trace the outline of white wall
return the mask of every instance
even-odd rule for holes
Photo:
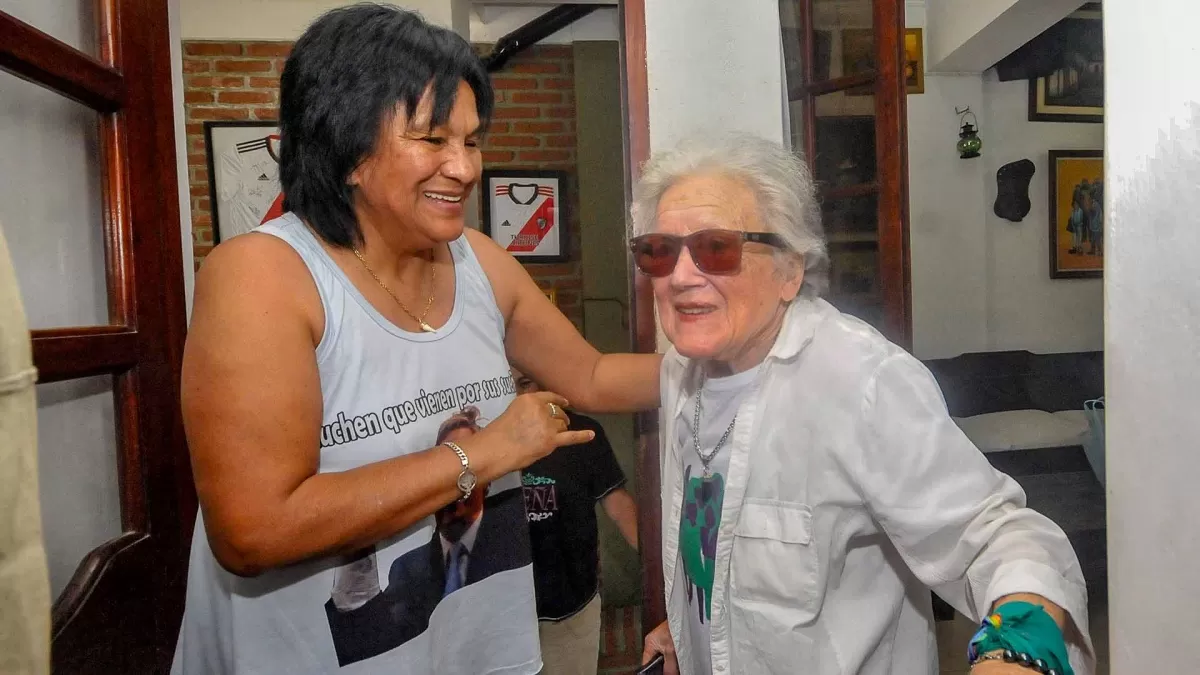
[[[927,59],[930,70],[941,72],[982,72],[1077,9],[1082,3],[1078,0],[929,0],[927,13],[929,29]]]
[[[324,11],[347,4],[346,0],[177,0],[181,6],[182,38],[188,40],[294,40]],[[473,8],[468,0],[396,0],[395,4],[420,13],[430,22],[452,28],[475,42],[493,42],[549,10],[552,6],[481,6]],[[589,15],[542,40],[545,44],[567,44],[579,40],[617,40],[619,36],[618,12],[615,7],[601,7]]]
[[[999,83],[993,75],[984,77],[983,88],[988,127],[980,134],[985,140],[984,160],[987,170],[985,225],[989,252],[987,272],[989,348],[994,350],[1023,349],[1044,353],[1095,350],[1103,349],[1103,281],[1049,278],[1048,149],[1104,149],[1104,132],[1102,124],[1066,124],[1027,121],[1028,83],[1021,81]],[[1037,168],[1030,186],[1031,213],[1020,223],[1012,223],[995,215],[992,208],[996,193],[995,173],[1003,164],[1025,158],[1031,159]]]
[[[937,64],[949,56],[1003,13],[1017,3],[1017,0],[973,0],[967,3],[960,0],[927,0],[923,13],[929,17],[929,21],[921,24],[931,26],[930,35],[926,36],[927,47],[926,54],[928,64]]]
[[[470,38],[473,43],[492,43],[552,8],[543,6],[531,7],[478,7],[472,14],[470,25]],[[563,29],[541,40],[539,44],[569,44],[576,41],[618,41],[620,32],[618,10],[614,7],[602,7]]]
[[[775,2],[738,3],[725,0],[651,0],[645,8],[650,143],[652,152],[671,146],[683,136],[703,130],[734,129],[755,133],[782,142],[786,136],[781,98],[783,90],[779,8]]]
[[[181,0],[182,37],[186,40],[295,40],[314,19],[325,11],[348,4],[347,0]],[[440,25],[450,26],[452,22],[452,3],[462,0],[404,0],[395,3],[423,14],[427,19]]]
[[[1022,349],[1044,353],[1095,350],[1103,348],[1102,282],[1098,280],[1052,280],[1049,276],[1048,194],[1048,151],[1052,149],[1103,149],[1103,125],[1027,122],[1027,82],[998,82],[993,74],[925,74],[925,94],[908,96],[909,140],[910,225],[914,351],[921,358],[951,357],[965,352]],[[1030,185],[1031,210],[1021,223],[1011,223],[993,214],[997,170],[1004,164],[1026,158],[1037,166]],[[978,117],[983,157],[962,161],[954,150],[959,122],[954,107],[970,106]],[[924,7],[912,3],[907,8],[908,26],[924,25]]]
[[[171,53],[172,89],[174,113],[174,122],[176,142],[179,213],[180,220],[185,299],[187,316],[190,321],[193,298],[194,281],[193,244],[189,174],[187,161],[185,109],[182,62],[181,23],[180,0],[168,0],[169,30]]]
[[[1195,673],[1196,599],[1200,597],[1200,577],[1195,573],[1200,554],[1200,493],[1195,486],[1200,470],[1200,418],[1195,411],[1200,374],[1197,328],[1200,324],[1200,278],[1196,252],[1200,250],[1200,231],[1195,218],[1200,209],[1200,80],[1192,71],[1200,56],[1193,34],[1200,8],[1193,0],[1105,0],[1107,152],[1106,177],[1107,411],[1108,536],[1111,663],[1112,673]]]

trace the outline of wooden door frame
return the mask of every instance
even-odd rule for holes
[[[0,68],[83,104],[99,113],[104,202],[102,211],[109,304],[109,325],[32,330],[33,357],[42,383],[108,374],[114,378],[122,534],[87,554],[52,610],[52,659],[56,672],[166,672],[182,615],[186,560],[196,506],[178,402],[186,313],[179,211],[168,3],[163,0],[96,0],[98,57],[86,54],[0,11]]]
[[[881,216],[879,222],[879,268],[888,338],[910,352],[912,350],[911,272],[910,267],[907,135],[907,94],[902,65],[905,60],[905,3],[901,0],[873,0],[873,25],[876,37],[877,70],[876,77],[876,171],[879,181],[877,211]],[[885,251],[893,252],[888,255],[881,255]]]
[[[642,632],[646,633],[666,620],[661,553],[661,519],[659,445],[659,416],[657,411],[647,411],[635,415],[635,430],[638,453],[637,465],[639,550],[642,568]],[[645,0],[620,0],[622,94],[626,200],[627,206],[632,203],[633,187],[640,176],[642,166],[649,158],[649,126],[648,79],[646,59]],[[632,318],[630,324],[632,348],[639,353],[657,353],[657,332],[651,284],[647,277],[637,274],[631,260],[627,260]]]

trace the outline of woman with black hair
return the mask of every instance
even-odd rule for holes
[[[191,555],[185,613],[173,673],[325,673],[351,663],[362,673],[535,673],[540,669],[535,603],[518,471],[558,447],[589,441],[590,432],[567,431],[566,404],[588,411],[631,411],[658,406],[658,356],[598,354],[551,304],[520,265],[487,237],[464,227],[464,204],[481,175],[480,142],[494,98],[486,71],[466,40],[401,9],[368,3],[334,10],[318,19],[297,42],[281,77],[281,178],[287,214],[223,244],[208,257],[197,279],[194,312],[184,358],[183,411],[201,508]],[[490,531],[509,533],[459,546],[434,544],[435,513],[460,500],[467,503],[486,484]],[[469,405],[479,410],[480,432],[439,443],[439,425]],[[515,396],[509,362],[557,391]],[[368,558],[379,583],[369,583]],[[500,543],[511,553],[493,555]]]

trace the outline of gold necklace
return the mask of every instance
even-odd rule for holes
[[[431,333],[436,332],[435,328],[428,324],[425,319],[431,308],[434,299],[436,286],[436,264],[431,261],[430,268],[431,291],[422,314],[418,316],[413,313],[380,278],[372,269],[358,249],[354,247],[353,252],[365,269],[385,292],[387,292],[406,314],[419,324],[422,331]]]

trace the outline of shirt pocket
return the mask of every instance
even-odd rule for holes
[[[761,612],[781,620],[785,630],[809,623],[816,618],[819,608],[819,556],[813,537],[812,511],[808,505],[748,498],[744,503],[733,531],[730,577],[730,599],[744,611]]]

